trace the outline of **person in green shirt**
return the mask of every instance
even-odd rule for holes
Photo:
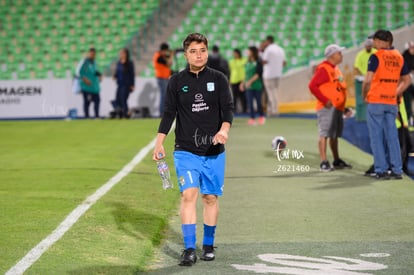
[[[84,110],[85,118],[89,118],[89,106],[92,101],[94,105],[95,118],[99,118],[100,93],[100,89],[101,73],[97,69],[95,60],[96,54],[96,48],[90,48],[87,54],[87,58],[82,59],[78,66],[76,71],[76,75],[80,80],[81,92],[83,96],[84,102]]]
[[[368,61],[371,55],[375,53],[376,49],[373,46],[373,40],[369,38],[364,42],[364,49],[358,52],[354,64],[354,71],[355,75],[354,84],[355,89],[356,109],[356,119],[360,121],[362,120],[366,120],[366,104],[364,99],[362,95],[362,85],[363,81],[368,69]]]
[[[372,39],[367,39],[364,44],[364,49],[359,52],[358,53],[356,57],[354,65],[355,73],[359,76],[365,76],[367,72],[368,68],[368,61],[370,56],[376,52],[376,49],[373,48],[373,43]]]
[[[240,83],[244,80],[245,76],[245,65],[247,61],[246,58],[242,57],[241,51],[238,49],[233,49],[233,59],[229,60],[230,78],[230,82],[232,90],[233,96],[234,106],[234,110],[237,111],[237,102],[240,101],[241,105],[241,113],[247,113],[247,108],[246,97],[244,93],[240,89]]]
[[[265,119],[262,105],[262,101],[263,83],[261,78],[263,70],[262,64],[259,60],[259,52],[257,47],[253,46],[248,48],[248,61],[245,66],[245,79],[240,85],[240,91],[246,91],[247,103],[249,107],[250,114],[250,118],[248,121],[248,125],[256,125],[256,121],[255,119],[256,113],[254,109],[254,101],[256,101],[257,108],[257,112],[259,115],[258,124],[262,125],[265,123]]]

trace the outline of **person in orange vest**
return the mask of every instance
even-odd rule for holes
[[[170,49],[168,43],[162,43],[160,46],[160,50],[156,52],[153,56],[153,65],[155,70],[155,74],[160,92],[160,98],[159,115],[162,116],[164,109],[164,100],[166,92],[169,79],[171,75],[171,70],[170,68],[172,64],[173,54],[174,54]]]
[[[367,124],[369,132],[371,149],[374,157],[374,166],[375,172],[372,176],[378,179],[402,179],[402,164],[400,147],[397,128],[395,122],[398,112],[398,99],[410,84],[411,80],[408,69],[401,54],[397,50],[392,47],[393,40],[393,36],[391,32],[387,30],[378,30],[372,37],[374,46],[378,51],[369,57],[368,69],[362,88],[364,98],[367,103]],[[387,169],[391,169],[390,173]]]
[[[343,114],[345,107],[347,92],[346,84],[343,76],[337,65],[342,62],[342,51],[346,48],[333,44],[326,46],[325,53],[326,60],[317,66],[315,73],[309,84],[309,88],[312,94],[316,97],[317,101],[316,107],[319,133],[319,150],[321,162],[319,171],[326,172],[332,171],[334,167],[336,169],[353,168],[339,157],[338,142],[338,137],[341,137],[343,128]],[[328,138],[332,154],[334,159],[332,168],[327,158],[327,142]]]

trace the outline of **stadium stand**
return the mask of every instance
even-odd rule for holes
[[[306,0],[198,0],[187,16],[169,39],[172,48],[180,48],[183,37],[188,33],[196,31],[205,33],[212,44],[218,44],[225,57],[230,58],[232,49],[236,47],[243,49],[252,44],[256,44],[268,34],[273,34],[279,44],[285,48],[288,60],[288,69],[309,64],[310,60],[320,58],[327,43],[334,42],[347,46],[357,45],[370,33],[379,28],[395,29],[414,22],[414,2],[410,0],[340,0],[336,1],[322,0],[318,1]],[[118,50],[128,44],[147,23],[151,24],[150,17],[168,0],[132,0],[127,2],[120,0],[35,0],[31,1],[19,0],[12,1],[0,0],[0,75],[0,79],[60,78],[71,77],[74,69],[82,54],[88,47],[93,46],[98,49],[98,62],[101,69],[109,68],[117,56]],[[141,76],[153,76],[152,64],[144,65],[146,69],[142,71]],[[136,52],[135,60],[140,58]],[[151,35],[157,35],[153,29]]]
[[[414,2],[410,0],[388,0],[384,1],[366,0],[341,0],[335,1],[323,0],[319,1],[305,0],[200,0],[194,6],[187,17],[169,40],[172,48],[180,48],[183,37],[188,33],[196,31],[206,34],[211,44],[219,45],[224,56],[230,59],[233,48],[245,49],[249,45],[256,44],[268,34],[274,35],[277,43],[284,47],[288,60],[288,69],[309,64],[310,60],[321,58],[326,44],[335,42],[348,47],[357,45],[365,39],[367,35],[379,28],[385,28],[393,30],[414,22]],[[153,76],[152,64],[149,64],[147,69],[142,72],[142,76]]]
[[[0,23],[3,27],[0,31],[0,79],[11,79],[46,78],[50,77],[59,78],[70,77],[83,52],[92,46],[98,49],[99,64],[101,68],[107,67],[116,59],[119,49],[128,43],[140,27],[144,25],[161,3],[157,0],[138,0],[130,1],[116,0],[112,1],[100,0],[91,1],[85,0],[37,0],[31,1],[19,0],[13,1],[1,0],[0,5]]]

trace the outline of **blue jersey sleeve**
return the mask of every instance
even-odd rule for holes
[[[368,71],[375,72],[376,72],[376,71],[378,67],[379,62],[378,57],[374,54],[372,54],[369,59],[368,62]]]

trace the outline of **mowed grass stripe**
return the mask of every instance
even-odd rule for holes
[[[120,181],[133,170],[132,169],[148,154],[155,144],[155,138],[150,143],[140,150],[136,156],[114,176],[91,195],[82,203],[75,208],[58,226],[53,232],[40,242],[32,249],[15,265],[5,274],[7,275],[22,274],[34,263],[56,242],[76,223],[81,216],[103,196],[108,192]]]
[[[176,212],[179,195],[176,183],[173,190],[164,191],[154,163],[149,154],[139,165],[107,194],[102,198],[64,235],[62,239],[53,246],[28,270],[25,274],[134,274],[145,270],[153,255],[154,248],[161,243],[170,218]],[[172,151],[174,140],[173,135],[167,139],[165,146],[167,150],[167,161],[170,165],[173,178],[176,179],[173,164]]]
[[[126,162],[132,158],[140,148],[146,145],[154,135],[156,129],[157,121],[150,120],[146,121],[100,121],[69,121],[25,122],[0,122],[1,139],[2,149],[0,190],[1,202],[0,200],[2,227],[0,239],[1,258],[0,272],[4,272],[22,257],[30,249],[53,230],[71,210],[124,166]]]

